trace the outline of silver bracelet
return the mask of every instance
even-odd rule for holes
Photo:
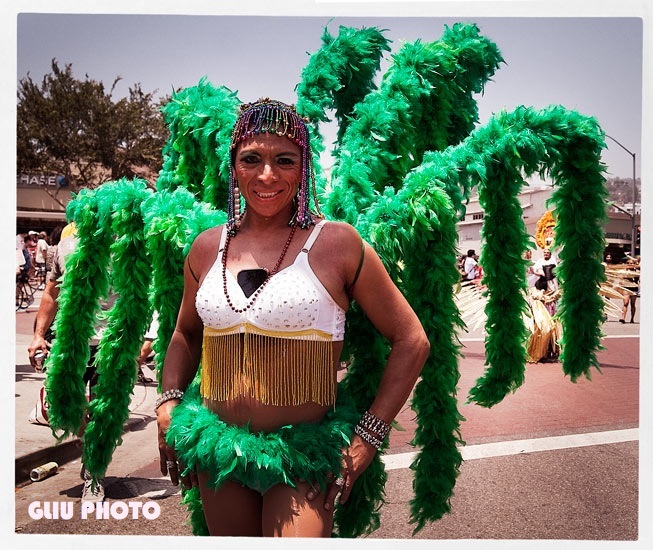
[[[359,423],[360,426],[366,430],[376,435],[379,439],[383,440],[388,434],[390,430],[390,424],[389,424],[368,411],[365,411]]]
[[[360,423],[355,426],[355,433],[361,437],[364,441],[370,444],[378,450],[379,450],[383,442],[372,434],[363,428]]]
[[[161,405],[166,402],[175,399],[181,400],[184,395],[184,391],[177,389],[171,389],[163,392],[159,398],[155,402],[154,411],[155,409],[155,413]]]

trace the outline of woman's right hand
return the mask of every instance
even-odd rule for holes
[[[173,409],[179,402],[179,400],[170,400],[160,405],[157,410],[158,444],[160,460],[160,470],[163,475],[169,475],[173,485],[178,485],[180,479],[187,489],[198,485],[196,472],[192,472],[186,476],[181,476],[180,472],[184,470],[184,466],[178,462],[175,449],[167,444],[166,439],[166,434],[171,422],[171,417]]]

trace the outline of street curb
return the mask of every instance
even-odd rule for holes
[[[15,487],[19,487],[31,482],[30,477],[31,470],[48,462],[56,462],[59,467],[80,458],[82,451],[81,439],[76,438],[66,442],[49,446],[16,458],[15,463]],[[141,418],[129,418],[123,428],[123,433],[139,430],[148,420]]]
[[[79,458],[81,455],[81,446],[79,438],[63,443],[40,449],[32,453],[16,458],[15,465],[15,486],[18,487],[30,482],[30,474],[31,470],[48,462],[55,462],[60,466]]]

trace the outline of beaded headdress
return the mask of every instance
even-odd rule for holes
[[[230,149],[231,155],[231,167],[230,174],[227,229],[234,236],[241,221],[240,202],[240,195],[237,182],[234,177],[234,156],[237,145],[244,140],[260,133],[270,133],[286,137],[299,146],[301,150],[302,172],[296,199],[297,211],[291,223],[296,223],[304,229],[315,223],[310,208],[309,185],[312,190],[314,208],[319,214],[315,185],[315,180],[309,134],[306,122],[296,111],[295,107],[276,100],[262,98],[255,102],[240,105],[240,112],[232,132]]]

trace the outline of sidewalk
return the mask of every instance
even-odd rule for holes
[[[16,378],[14,391],[15,399],[15,484],[19,485],[29,481],[29,474],[32,469],[45,463],[53,461],[61,465],[79,458],[81,454],[81,446],[78,438],[72,436],[58,444],[49,426],[29,423],[28,418],[37,401],[40,389],[45,379],[45,373],[36,373],[29,363],[27,348],[31,341],[33,323],[40,300],[40,292],[36,292],[35,302],[28,310],[16,312],[16,348],[15,352]],[[141,429],[147,424],[155,419],[154,410],[154,403],[157,397],[157,382],[139,383],[135,385],[129,410],[129,417],[125,424],[125,432]],[[155,378],[154,373],[145,369],[146,377]]]

